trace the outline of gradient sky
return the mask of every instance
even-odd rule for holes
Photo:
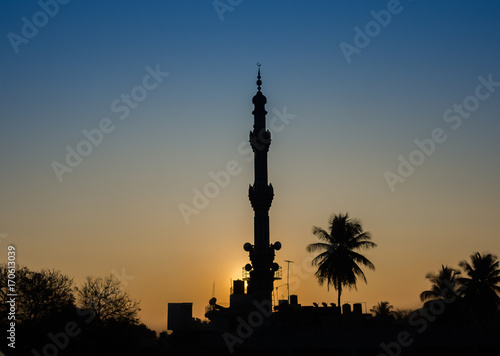
[[[262,62],[263,92],[267,97],[268,122],[285,110],[295,118],[275,132],[269,154],[269,176],[276,193],[270,213],[272,241],[280,240],[284,246],[275,259],[286,269],[285,259],[293,260],[291,293],[299,294],[299,303],[336,302],[336,292],[317,285],[304,247],[315,240],[312,225],[326,227],[331,213],[347,212],[360,219],[379,247],[365,254],[377,267],[366,273],[368,284],[359,283],[358,291],[346,292],[343,300],[366,302],[368,308],[385,299],[398,308],[418,308],[420,292],[428,287],[425,274],[439,269],[441,264],[455,265],[476,251],[500,254],[498,227],[500,193],[499,142],[500,85],[479,89],[485,100],[474,99],[480,79],[500,81],[500,3],[495,1],[401,1],[398,5],[390,1],[232,1],[233,7],[219,16],[212,1],[184,1],[70,1],[45,19],[38,1],[4,2],[0,4],[1,61],[0,200],[0,262],[6,261],[8,243],[17,246],[19,263],[34,269],[55,268],[72,277],[79,286],[88,275],[124,274],[127,292],[141,301],[143,322],[157,330],[166,329],[167,302],[194,302],[194,315],[202,318],[215,281],[217,299],[223,304],[229,301],[230,279],[239,278],[248,258],[242,244],[253,239],[253,213],[246,193],[253,180],[253,167],[244,145],[253,124],[251,99],[256,90],[256,61]],[[187,224],[179,209],[180,204],[192,205],[194,191],[214,181],[208,173],[222,171],[230,161],[237,161],[239,170],[198,215],[192,215]],[[52,168],[53,162],[65,163],[67,145],[73,149],[85,138],[81,131],[96,129],[106,117],[114,127],[70,173],[63,173],[61,183]],[[437,127],[447,136],[403,182],[396,183],[392,192],[383,174],[397,173],[401,155],[406,161],[418,147],[414,141],[428,139]],[[148,67],[169,73],[155,89],[141,92],[147,95],[122,121],[110,105],[142,84]],[[340,43],[355,45],[356,26],[365,33],[367,24],[374,36],[346,61]],[[445,111],[465,102],[471,109],[457,128],[455,119],[444,120]],[[34,35],[12,46],[12,35],[22,36],[24,18],[42,25]],[[384,27],[374,28],[372,12],[387,11],[388,7],[398,9]],[[279,287],[279,297],[286,296],[286,287]]]

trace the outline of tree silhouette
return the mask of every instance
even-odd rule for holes
[[[392,319],[394,316],[393,306],[387,301],[383,301],[381,302],[380,302],[369,311],[373,312],[375,314],[374,317],[380,319]]]
[[[81,288],[77,288],[77,293],[79,304],[82,309],[90,310],[94,312],[97,321],[105,323],[118,322],[126,323],[135,325],[139,323],[138,312],[140,311],[139,302],[132,299],[124,290],[120,288],[120,281],[112,274],[102,278],[89,276]]]
[[[429,280],[432,284],[430,289],[422,292],[420,296],[421,301],[440,299],[444,298],[448,299],[453,298],[457,298],[459,293],[458,280],[461,272],[459,270],[446,266],[442,265],[438,273],[429,273],[424,277]]]
[[[16,309],[16,321],[23,323],[37,323],[73,308],[75,300],[73,293],[73,280],[59,272],[61,271],[49,270],[33,271],[23,266],[18,266],[15,271],[15,293],[17,294]],[[2,318],[8,314],[3,311],[8,305],[4,302],[8,299],[7,282],[7,265],[0,265],[0,299],[2,302],[0,307]]]
[[[372,262],[356,251],[376,247],[375,243],[371,242],[371,235],[367,232],[363,232],[361,224],[359,220],[349,218],[348,213],[344,215],[340,214],[331,216],[329,220],[329,232],[315,226],[313,228],[313,234],[316,235],[321,242],[309,244],[307,247],[307,252],[323,251],[311,261],[314,266],[318,266],[318,270],[315,274],[320,285],[326,282],[328,287],[331,285],[338,291],[338,304],[340,310],[342,289],[346,287],[350,289],[356,287],[358,277],[366,282],[366,278],[360,266],[360,264],[374,270],[375,268]]]
[[[497,311],[500,304],[500,298],[498,294],[500,291],[500,270],[498,258],[490,253],[481,254],[476,252],[470,256],[471,264],[465,260],[460,261],[459,265],[464,271],[467,276],[459,278],[459,282],[463,285],[463,294],[465,300],[474,312],[483,320],[489,316],[492,311]]]
[[[410,309],[401,309],[399,308],[394,311],[393,312],[393,316],[398,320],[407,320],[414,312],[414,310]]]

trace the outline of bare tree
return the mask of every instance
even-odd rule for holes
[[[139,323],[138,312],[140,311],[139,302],[131,298],[126,291],[121,288],[120,283],[117,277],[112,274],[104,277],[95,277],[89,276],[81,288],[77,288],[77,296],[80,308],[93,311],[97,320],[103,322],[118,321],[136,325]]]

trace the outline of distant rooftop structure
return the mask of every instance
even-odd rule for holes
[[[167,329],[172,331],[183,330],[187,330],[191,327],[192,323],[192,309],[193,303],[168,303],[168,311]]]

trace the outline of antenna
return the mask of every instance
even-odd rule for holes
[[[215,297],[215,280],[213,283],[212,293],[212,297]]]
[[[287,273],[287,281],[288,297],[288,304],[290,304],[290,298],[289,281],[289,269],[290,263],[294,263],[294,261],[287,260],[283,260],[288,264]]]

